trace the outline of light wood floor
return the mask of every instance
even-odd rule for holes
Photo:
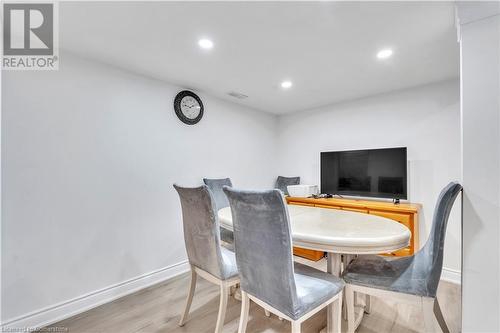
[[[199,278],[197,287],[188,321],[184,327],[177,327],[180,313],[183,308],[188,288],[189,280],[188,273],[173,279],[153,286],[57,323],[50,327],[67,328],[66,332],[75,333],[126,333],[145,332],[207,333],[214,332],[219,302],[218,287]],[[386,300],[374,298],[372,302],[372,313],[364,316],[362,323],[358,329],[357,333],[400,332],[423,332],[423,318],[419,308]],[[460,332],[460,323],[461,303],[460,286],[451,283],[443,282],[439,285],[438,296],[446,320],[451,332]],[[290,332],[290,324],[285,321],[280,321],[273,315],[269,318],[265,317],[263,309],[252,303],[247,332]],[[240,310],[240,302],[231,297],[228,303],[224,332],[237,332]],[[326,311],[321,311],[302,324],[302,332],[317,332],[326,325]],[[314,264],[299,258],[300,262],[307,262],[318,268],[325,270],[324,259]]]

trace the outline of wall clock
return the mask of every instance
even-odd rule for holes
[[[190,91],[185,90],[178,93],[175,98],[174,103],[174,109],[177,116],[184,123],[189,125],[193,125],[199,122],[203,116],[204,109],[203,104],[200,98],[194,93]]]

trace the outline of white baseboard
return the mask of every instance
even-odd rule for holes
[[[461,284],[461,272],[457,270],[451,269],[445,267],[442,269],[441,280],[457,284]]]
[[[159,269],[125,281],[98,290],[45,308],[15,318],[9,319],[2,323],[2,331],[10,332],[18,331],[21,327],[23,332],[32,331],[70,317],[137,291],[152,285],[174,277],[188,271],[189,265],[187,260],[182,262]]]

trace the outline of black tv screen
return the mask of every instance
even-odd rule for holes
[[[393,148],[362,150],[343,151],[331,152],[321,152],[321,193],[337,195],[357,196],[402,199],[407,199],[407,150],[405,146],[404,148]]]

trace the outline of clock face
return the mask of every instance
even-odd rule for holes
[[[182,112],[187,118],[191,119],[195,119],[199,116],[201,109],[201,107],[197,100],[191,96],[187,96],[183,98],[182,99],[180,103],[180,108]]]
[[[185,90],[177,94],[174,101],[174,109],[177,116],[184,123],[189,125],[193,125],[199,122],[203,116],[204,109],[203,104],[200,98],[194,93],[190,91]]]

